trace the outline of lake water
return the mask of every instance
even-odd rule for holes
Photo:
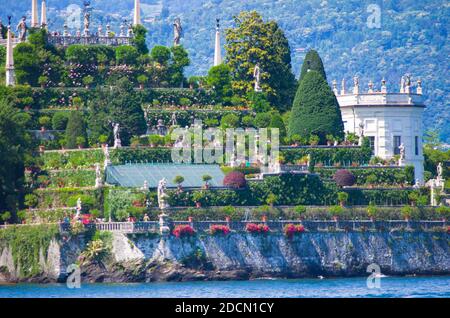
[[[82,284],[80,289],[69,289],[65,284],[36,285],[32,284],[24,284],[4,286],[0,286],[0,298],[8,298],[12,297],[19,298],[56,298],[117,298],[161,298],[206,298],[210,297],[227,298],[282,298],[319,297],[323,298],[334,297],[383,297],[387,298],[398,297],[443,297],[450,298],[450,276],[440,277],[387,277],[381,278],[380,289],[368,289],[365,278],[313,279],[283,280],[263,280],[219,282],[204,282],[121,284]]]

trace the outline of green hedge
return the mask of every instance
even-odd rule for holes
[[[104,160],[104,155],[102,149],[98,149],[90,150],[86,149],[84,150],[80,150],[60,152],[46,152],[41,155],[41,158],[43,162],[42,168],[46,170],[59,169],[73,169],[87,167],[91,167],[97,163],[103,164]]]
[[[409,183],[410,184],[414,184],[414,169],[411,165],[406,167],[379,167],[357,168],[349,167],[343,168],[350,171],[355,176],[357,180],[356,185],[369,185],[369,182],[366,181],[369,176],[374,176],[376,181],[371,184],[378,185],[384,184],[389,185],[397,185]],[[342,168],[332,168],[315,167],[314,171],[319,174],[322,178],[327,179],[332,179],[336,171]]]
[[[153,109],[148,111],[148,115],[151,119],[153,125],[157,125],[158,119],[162,119],[167,126],[171,121],[173,113],[176,113],[177,124],[183,127],[191,125],[192,121],[192,117],[198,120],[202,120],[204,124],[208,124],[210,120],[217,120],[216,125],[214,126],[219,126],[222,117],[229,114],[233,114],[237,115],[240,119],[249,112],[248,111],[228,110],[225,109],[221,110],[180,110],[176,109],[172,110],[161,110]],[[242,127],[245,125],[241,122],[240,126]]]
[[[101,189],[90,189],[68,188],[62,188],[60,189],[40,189],[35,191],[34,194],[36,194],[38,198],[38,204],[37,208],[44,209],[52,208],[71,207],[75,207],[77,198],[80,197],[82,198],[82,202],[87,210],[94,209],[103,210],[103,193]]]
[[[72,107],[72,98],[79,97],[84,105],[98,95],[98,90],[109,90],[109,87],[100,87],[95,89],[77,88],[43,88],[23,86],[7,87],[0,87],[0,98],[5,97],[14,102],[18,107],[22,108],[28,106],[35,110],[51,108],[63,108]],[[186,100],[190,102],[184,106],[207,106],[216,104],[210,91],[199,89],[195,90],[175,88],[156,88],[152,89],[134,90],[131,94],[136,95],[131,98],[137,98],[146,104],[150,104],[157,100],[163,106],[179,106],[181,102]]]
[[[96,177],[95,170],[59,170],[61,171],[56,171],[49,173],[49,177],[50,183],[48,186],[49,188],[76,187],[91,187],[95,186],[95,179]]]
[[[334,148],[336,147],[329,148],[307,147],[301,148],[281,149],[280,152],[285,163],[295,164],[299,160],[309,155],[311,156],[311,165],[322,164],[328,166],[338,163],[344,166],[349,166],[354,163],[356,163],[360,165],[368,163],[371,157],[371,152],[370,148],[364,147],[347,147],[349,148],[342,147]]]
[[[366,205],[372,202],[378,205],[407,205],[410,201],[408,197],[411,193],[417,191],[411,188],[399,189],[357,189],[347,188],[342,191],[349,193],[348,205]],[[421,194],[429,197],[429,189],[425,188],[420,190]]]

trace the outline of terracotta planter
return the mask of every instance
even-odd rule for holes
[[[193,221],[193,217],[188,217],[188,222],[192,223]]]
[[[267,216],[263,216],[262,218],[262,222],[267,222]]]
[[[39,147],[39,152],[43,153],[45,150],[45,146],[41,145]]]
[[[201,203],[200,202],[196,202],[196,206],[197,208],[201,208]]]

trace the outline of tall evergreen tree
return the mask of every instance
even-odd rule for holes
[[[263,90],[267,94],[269,101],[281,111],[285,110],[290,107],[295,91],[296,81],[291,69],[291,59],[289,43],[283,31],[275,21],[264,22],[260,14],[255,11],[249,12],[241,12],[235,19],[236,28],[231,28],[226,30],[226,38],[227,42],[226,49],[227,54],[226,59],[227,63],[230,68],[233,80],[232,85],[233,90],[243,96],[254,90],[254,69],[256,64],[260,65],[261,73],[261,86]]]
[[[7,211],[11,212],[13,216],[19,205],[19,201],[20,193],[23,189],[24,175],[24,163],[28,148],[29,142],[25,131],[26,121],[26,116],[17,109],[11,106],[6,100],[2,99],[0,102],[0,189],[0,217],[3,212]]]
[[[340,110],[339,105],[335,96],[328,84],[321,74],[316,71],[308,71],[301,82],[296,94],[293,105],[290,117],[289,132],[290,136],[297,135],[308,137],[312,135],[318,135],[322,143],[326,141],[326,135],[331,134],[337,137],[343,137],[344,133],[344,127]]]
[[[313,50],[309,50],[306,55],[302,66],[301,73],[299,81],[301,82],[305,76],[308,71],[309,70],[307,69],[316,71],[321,75],[322,75],[325,80],[327,80],[327,79],[324,67],[322,60],[317,51]]]
[[[66,147],[70,149],[76,148],[78,145],[77,138],[81,137],[85,140],[84,144],[86,143],[87,137],[85,124],[81,112],[77,111],[74,111],[70,113],[66,129]]]

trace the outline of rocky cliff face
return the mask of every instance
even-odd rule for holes
[[[200,235],[194,238],[183,239],[154,236],[114,234],[109,257],[86,264],[81,267],[82,280],[92,282],[125,282],[246,279],[261,277],[284,277],[349,276],[367,275],[366,270],[368,265],[374,263],[379,265],[383,274],[391,275],[424,274],[434,274],[445,275],[450,274],[450,246],[449,235],[444,233],[407,232],[389,233],[385,232],[371,233],[338,233],[305,233],[290,240],[281,234],[262,235],[236,234],[221,236]],[[73,239],[63,242],[53,241],[47,253],[42,253],[40,264],[43,274],[28,280],[43,282],[60,280],[65,281],[67,266],[75,262],[85,245],[82,239]],[[21,280],[9,249],[5,247],[0,253],[0,281],[14,281]]]

